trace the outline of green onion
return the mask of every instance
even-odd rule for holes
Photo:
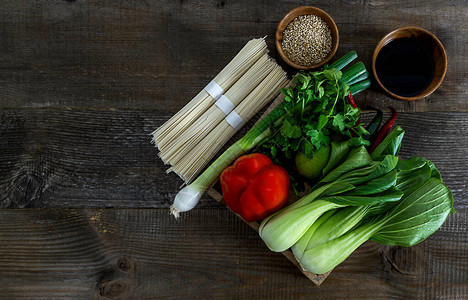
[[[365,66],[362,62],[358,62],[349,67],[343,72],[342,76],[339,81],[339,84],[342,85],[356,79],[357,78],[362,75],[365,74],[366,70]]]
[[[350,86],[350,91],[352,95],[354,95],[360,93],[360,92],[365,90],[371,86],[371,82],[370,79],[367,79],[367,80],[356,83]]]
[[[250,130],[246,135],[231,146],[219,157],[193,182],[189,185],[185,187],[177,194],[173,203],[170,208],[171,213],[177,218],[179,217],[179,213],[188,211],[194,208],[198,203],[202,195],[206,190],[220,175],[225,168],[234,161],[237,157],[251,149],[267,136],[271,134],[268,125],[275,121],[272,116],[271,118],[265,118]],[[267,128],[262,131],[265,126]]]
[[[340,70],[347,66],[350,63],[355,59],[357,58],[357,53],[354,51],[350,51],[350,52],[346,54],[337,60],[328,67],[331,69],[335,69]]]
[[[264,118],[248,131],[246,135],[232,145],[220,156],[193,182],[188,186],[182,189],[176,196],[173,204],[170,209],[172,214],[177,218],[180,212],[185,212],[194,208],[207,188],[219,177],[223,170],[239,156],[248,151],[254,147],[265,138],[271,134],[269,127],[271,124],[281,118],[282,114],[282,108],[288,103],[282,102]]]
[[[360,75],[349,81],[348,80],[348,85],[350,85],[350,86],[354,84],[365,80],[369,78],[370,77],[370,73],[367,71],[364,72],[364,73]]]

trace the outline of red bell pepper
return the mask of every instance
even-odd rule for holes
[[[266,155],[257,153],[240,157],[233,165],[225,169],[221,175],[220,180],[223,196],[228,207],[234,212],[241,215],[244,220],[250,222],[262,219],[282,208],[287,201],[289,195],[290,181],[287,171],[279,165],[274,165]]]

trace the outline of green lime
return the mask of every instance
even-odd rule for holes
[[[326,165],[329,159],[330,152],[330,148],[324,146],[318,150],[314,153],[312,158],[308,158],[303,152],[297,152],[295,159],[296,168],[301,175],[309,179],[314,179],[319,178],[322,174],[323,169]]]

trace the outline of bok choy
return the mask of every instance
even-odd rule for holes
[[[285,251],[296,243],[323,213],[333,209],[350,206],[375,205],[383,203],[399,201],[403,194],[396,186],[397,173],[394,169],[397,164],[397,156],[387,155],[380,161],[373,161],[365,148],[363,146],[351,150],[343,163],[338,166],[323,178],[312,192],[291,205],[265,219],[260,225],[259,234],[270,249],[277,252]]]
[[[260,235],[270,249],[274,251],[284,251],[290,247],[294,255],[304,270],[319,274],[327,272],[343,261],[363,243],[369,239],[386,245],[412,246],[424,240],[438,229],[447,218],[450,213],[454,213],[452,193],[442,182],[440,174],[433,163],[423,158],[413,157],[407,160],[397,158],[404,132],[400,127],[396,127],[370,156],[364,148],[352,149],[345,142],[332,144],[332,152],[328,165],[324,168],[322,180],[303,198],[264,220],[260,227]],[[310,218],[300,218],[305,214]]]
[[[435,232],[444,222],[453,210],[451,192],[441,181],[435,178],[431,178],[417,188],[413,193],[405,194],[399,202],[389,211],[362,221],[360,225],[339,236],[328,239],[322,232],[334,232],[335,225],[330,218],[323,222],[307,241],[298,241],[294,254],[304,269],[317,274],[328,272],[344,260],[363,243],[369,239],[385,245],[413,246],[422,241]],[[300,244],[307,244],[299,249]],[[354,214],[359,210],[353,209]]]

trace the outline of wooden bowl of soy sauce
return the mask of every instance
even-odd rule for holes
[[[372,67],[375,79],[382,89],[396,99],[407,101],[413,101],[426,97],[436,90],[442,82],[445,76],[447,68],[447,58],[445,50],[442,44],[435,35],[424,29],[416,27],[405,27],[393,31],[386,35],[382,39],[377,45],[373,55],[372,63]]]

